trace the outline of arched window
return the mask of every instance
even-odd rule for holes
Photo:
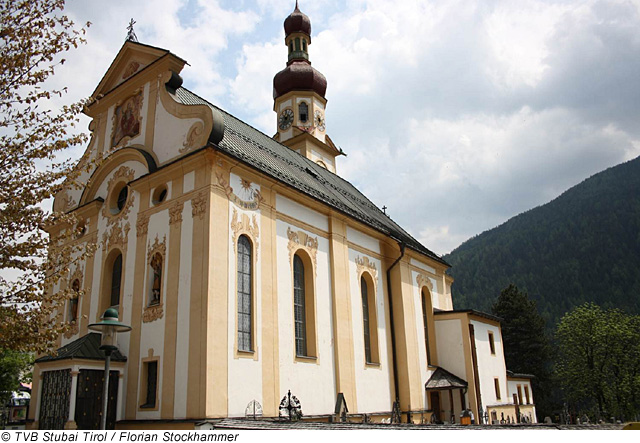
[[[369,305],[367,283],[364,277],[361,277],[361,290],[362,302],[363,316],[364,338],[365,358],[368,363],[372,362],[371,349],[370,324]]]
[[[151,281],[149,299],[148,305],[151,306],[160,304],[161,300],[162,282],[163,258],[161,254],[157,252],[153,256],[150,263],[151,273]]]
[[[422,291],[422,307],[424,335],[426,352],[427,360],[428,364],[431,364],[431,359],[429,345],[428,318],[428,313],[431,308],[431,304],[430,295],[424,288]]]
[[[289,53],[292,53],[293,51],[293,41],[290,41],[289,44]]]
[[[239,237],[237,247],[237,296],[238,326],[238,350],[245,351],[252,351],[252,312],[253,308],[252,303],[252,247],[248,238],[244,235]]]
[[[122,278],[122,254],[118,254],[113,263],[111,277],[110,306],[119,306]]]
[[[307,44],[306,40],[303,39],[302,42],[302,49],[305,53],[307,50]]]
[[[76,278],[72,283],[71,287],[73,294],[69,301],[68,322],[75,322],[78,317],[78,307],[80,287],[80,281]]]
[[[375,294],[375,286],[372,278],[370,274],[366,272],[361,276],[360,282],[363,319],[365,362],[368,364],[379,364],[378,338],[377,331],[377,320]]]
[[[299,249],[293,257],[293,298],[294,320],[295,346],[296,357],[300,357],[317,358],[316,342],[315,303],[315,288],[313,266],[310,256],[304,250]]]
[[[306,102],[301,102],[299,106],[299,118],[301,122],[307,122],[308,118],[308,106]]]
[[[304,265],[300,257],[296,254],[294,257],[293,265],[294,273],[294,311],[295,333],[295,338],[296,356],[307,356],[306,320],[305,299],[305,274]]]

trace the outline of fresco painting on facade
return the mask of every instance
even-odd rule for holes
[[[338,175],[336,160],[342,153],[327,136],[326,78],[310,64],[311,22],[297,7],[285,21],[285,44],[289,49],[287,66],[274,76],[274,137],[269,137],[182,87],[179,74],[187,62],[167,50],[127,40],[95,91],[102,98],[86,107],[95,133],[83,159],[109,152],[109,156],[86,177],[85,189],[72,200],[64,189],[53,204],[79,213],[88,223],[80,241],[99,243],[97,253],[80,265],[70,284],[82,289],[63,314],[77,325],[73,333],[60,338],[61,351],[56,358],[43,356],[37,361],[28,424],[32,428],[94,427],[92,420],[78,420],[77,406],[86,400],[77,394],[77,375],[100,369],[105,357],[85,350],[93,336],[87,333],[88,321],[112,305],[134,330],[118,339],[121,354],[114,356],[113,368],[119,380],[111,425],[117,428],[190,427],[216,418],[243,417],[274,419],[284,414],[288,419],[364,421],[460,422],[462,416],[486,423],[482,417],[536,415],[529,378],[524,374],[508,375],[504,362],[499,318],[481,312],[453,310],[448,264],[400,227],[353,186]],[[51,399],[51,386],[70,385],[70,397]],[[48,417],[42,405],[52,405],[56,417]],[[73,357],[85,353],[83,361]]]

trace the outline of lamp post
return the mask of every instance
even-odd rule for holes
[[[105,354],[105,366],[103,390],[103,404],[100,430],[106,430],[106,425],[108,401],[109,376],[111,355],[113,351],[117,350],[116,332],[129,332],[132,327],[119,322],[117,309],[109,308],[103,313],[102,322],[90,324],[88,328],[95,331],[101,332],[101,345],[99,349],[103,350]]]

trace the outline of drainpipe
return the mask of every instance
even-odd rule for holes
[[[392,362],[394,379],[395,397],[395,401],[399,404],[399,394],[398,396],[399,388],[396,351],[395,330],[393,310],[391,275],[392,270],[404,256],[405,252],[405,247],[404,243],[397,241],[400,248],[400,255],[387,270],[387,291],[389,308],[391,336],[392,352]]]

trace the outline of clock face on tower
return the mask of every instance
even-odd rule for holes
[[[314,120],[314,124],[319,131],[324,131],[325,129],[325,122],[324,117],[321,112],[321,111],[317,110],[315,111]]]
[[[293,122],[294,116],[293,110],[289,108],[287,108],[281,113],[278,119],[278,125],[281,130],[285,130],[289,128]]]

